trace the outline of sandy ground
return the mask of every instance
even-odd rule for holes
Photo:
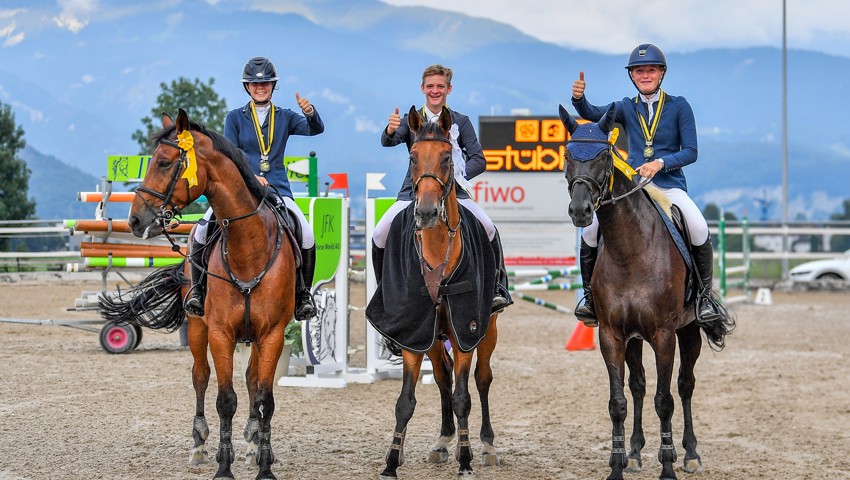
[[[55,325],[0,324],[0,479],[205,479],[214,476],[214,463],[190,470],[187,463],[194,406],[189,349],[180,347],[177,336],[145,330],[140,347],[129,355],[109,355],[100,348],[97,334]],[[712,353],[706,346],[696,368],[697,388],[694,399],[694,420],[705,471],[691,476],[678,469],[679,478],[744,479],[850,479],[847,453],[850,449],[850,295],[846,292],[773,293],[771,306],[745,305],[735,308],[739,326],[722,353]],[[574,318],[521,301],[499,319],[500,338],[494,361],[495,379],[490,399],[501,467],[475,467],[479,479],[591,479],[607,477],[610,428],[607,378],[599,351],[567,352],[564,346],[575,325]],[[371,384],[350,384],[346,389],[276,388],[272,440],[278,460],[272,469],[280,479],[374,479],[381,470],[393,428],[395,402],[401,386],[400,380],[386,380]],[[36,319],[93,319],[93,312],[66,312],[83,290],[98,290],[99,282],[22,282],[0,284],[0,317]],[[437,436],[439,403],[436,386],[419,384],[417,408],[405,443],[406,464],[399,469],[400,479],[455,479],[457,464],[427,465],[426,452]],[[643,452],[644,470],[626,479],[655,479],[660,474],[658,424],[649,396],[645,409],[646,447]],[[364,320],[361,312],[354,312],[351,325],[352,366],[363,366]],[[212,455],[219,440],[214,386],[207,393],[207,415],[211,430],[209,445]],[[240,432],[247,416],[247,395],[238,388],[240,404],[233,424]],[[677,397],[673,436],[682,463],[681,414]],[[237,479],[255,478],[256,471],[237,460],[234,470]],[[352,285],[351,305],[365,305],[363,286]],[[572,307],[571,293],[546,293],[548,299]],[[473,396],[472,429],[476,432],[481,420],[477,396]],[[649,392],[654,392],[654,369],[647,353]],[[238,456],[244,451],[244,442],[235,435]],[[473,439],[476,455],[481,446]]]

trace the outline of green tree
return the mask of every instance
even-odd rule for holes
[[[161,115],[164,111],[175,118],[179,107],[186,110],[191,120],[205,125],[209,128],[219,132],[223,130],[227,109],[225,100],[221,98],[213,88],[215,79],[211,77],[206,84],[197,78],[193,81],[180,77],[169,84],[160,83],[161,92],[158,96],[155,106],[151,109],[151,115],[141,119],[144,128],[135,131],[132,135],[132,139],[138,143],[140,147],[139,155],[147,155],[151,153],[150,139],[153,134],[161,129]]]
[[[18,158],[18,152],[25,147],[24,132],[22,128],[15,123],[14,113],[11,111],[11,107],[0,102],[0,220],[21,220],[34,218],[36,203],[28,197],[28,184],[31,172],[24,161]],[[5,242],[0,238],[0,246],[5,246]]]

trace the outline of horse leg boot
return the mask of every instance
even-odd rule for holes
[[[710,235],[705,243],[698,246],[694,246],[692,250],[697,271],[702,284],[700,291],[697,298],[697,318],[696,320],[698,324],[709,324],[717,320],[722,314],[715,296],[712,289],[713,283],[713,270],[714,266],[713,257],[713,250]]]
[[[196,240],[192,240],[192,246],[189,258],[190,262],[190,270],[192,285],[184,301],[183,308],[188,314],[199,317],[203,317],[205,313],[204,307],[205,305],[206,287],[205,283],[206,279],[206,266],[204,262],[205,245]]]
[[[499,233],[497,230],[491,243],[498,268],[495,294],[492,302],[491,313],[501,313],[507,307],[514,303],[509,292],[508,277],[504,262],[504,258]]]
[[[317,312],[311,290],[313,282],[316,254],[316,249],[314,245],[313,247],[306,249],[302,249],[302,262],[301,267],[297,270],[296,303],[295,319],[300,321],[307,320],[316,316]]]
[[[574,312],[575,316],[584,323],[587,327],[594,327],[598,326],[598,319],[595,312],[591,289],[591,282],[593,271],[597,257],[598,248],[590,247],[582,238],[580,248],[580,271],[582,279],[582,286],[584,293],[584,303],[577,306]]]

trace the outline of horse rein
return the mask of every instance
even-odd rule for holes
[[[620,200],[629,196],[637,191],[642,189],[651,182],[650,178],[641,177],[634,187],[625,193],[617,196],[613,195],[613,185],[614,155],[622,162],[627,164],[626,160],[622,158],[617,150],[608,142],[603,140],[583,139],[571,139],[566,143],[605,143],[608,147],[608,154],[609,164],[606,170],[605,176],[602,181],[601,185],[588,175],[578,175],[568,180],[568,191],[572,197],[573,186],[578,183],[582,183],[588,186],[592,191],[594,187],[600,191],[600,195],[594,203],[594,212],[604,205],[613,204]]]

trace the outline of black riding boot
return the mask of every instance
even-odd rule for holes
[[[491,243],[498,269],[497,274],[496,288],[491,308],[491,313],[501,313],[507,307],[514,303],[509,291],[508,275],[504,263],[504,258],[499,234],[497,230]]]
[[[693,254],[696,268],[702,283],[701,289],[698,294],[696,303],[697,313],[697,323],[711,323],[718,319],[722,314],[718,305],[712,289],[713,283],[713,270],[714,266],[713,253],[710,236],[709,239],[702,245],[692,247]]]
[[[301,267],[297,269],[296,276],[296,300],[295,319],[301,321],[310,319],[316,316],[317,312],[312,293],[312,288],[314,273],[316,254],[316,249],[314,245],[311,249],[301,249],[302,259]]]
[[[595,263],[597,258],[598,248],[590,247],[582,238],[580,248],[580,271],[582,279],[582,286],[584,293],[584,303],[576,306],[574,313],[576,317],[589,327],[593,327],[598,326],[598,319],[595,312],[591,289],[591,280]]]
[[[384,258],[384,253],[385,249],[377,246],[374,241],[371,243],[372,251],[372,264],[375,277],[376,281],[376,284],[380,284],[382,277],[382,270]]]
[[[206,266],[204,262],[205,245],[198,242],[193,239],[191,252],[189,257],[191,278],[192,285],[184,300],[183,309],[190,315],[199,317],[203,317],[205,313],[205,305],[206,287],[205,283],[206,277]]]

